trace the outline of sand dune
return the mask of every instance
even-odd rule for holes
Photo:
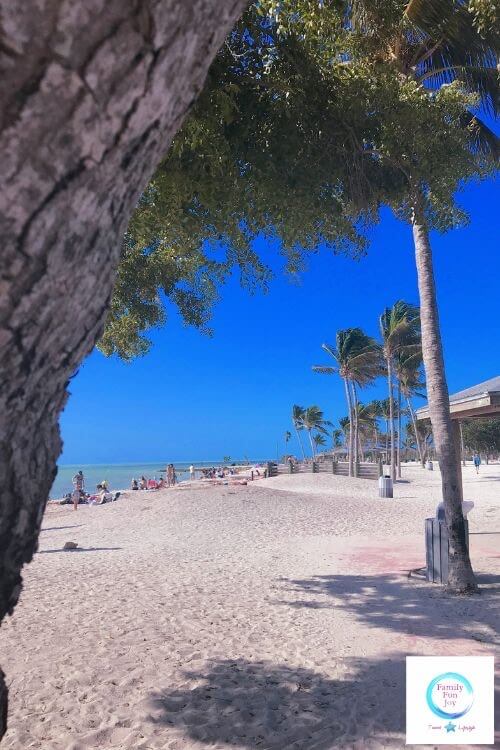
[[[25,586],[19,606],[0,631],[1,662],[10,683],[10,726],[2,747],[41,750],[131,749],[272,748],[299,750],[328,750],[335,748],[401,748],[404,744],[404,658],[407,654],[492,653],[498,648],[500,499],[500,466],[483,466],[478,478],[469,466],[465,471],[465,496],[477,503],[470,517],[472,557],[486,589],[481,597],[464,600],[448,599],[436,588],[407,577],[407,570],[423,563],[423,518],[433,512],[439,496],[439,476],[414,467],[404,470],[407,482],[396,485],[394,500],[379,500],[374,482],[327,475],[283,476],[239,487],[217,487],[128,494],[112,506],[48,509],[37,556],[25,572]],[[60,550],[66,541],[76,541],[80,548],[72,553]]]

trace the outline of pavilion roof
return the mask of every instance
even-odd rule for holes
[[[452,419],[470,419],[496,416],[500,416],[500,375],[450,395],[450,410]],[[428,405],[417,410],[416,415],[418,420],[429,418],[429,410]]]

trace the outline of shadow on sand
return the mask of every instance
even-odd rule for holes
[[[78,528],[82,526],[84,524],[73,524],[75,525],[70,525],[55,527],[42,528],[40,531],[43,532],[48,531],[65,530],[69,529]]]
[[[185,737],[208,745],[267,750],[331,750],[339,748],[355,750],[391,748],[405,747],[405,654],[395,654],[383,660],[357,659],[338,659],[336,679],[307,668],[294,668],[288,665],[240,659],[211,662],[204,671],[184,672],[186,683],[181,690],[159,690],[148,698],[145,705],[151,722],[180,730]]]
[[[299,608],[326,609],[332,608],[346,610],[355,614],[358,619],[371,627],[378,627],[412,636],[445,639],[471,638],[475,640],[497,645],[500,641],[497,632],[500,613],[500,579],[498,575],[477,574],[478,581],[482,588],[482,596],[458,598],[447,595],[441,587],[391,575],[321,575],[301,580],[279,579],[287,592],[300,595],[297,599],[274,601],[278,604]]]
[[[84,548],[78,547],[75,549],[67,549],[65,550],[61,548],[57,549],[39,550],[37,554],[48,554],[57,553],[72,554],[82,552],[110,551],[120,550],[124,548],[118,547],[96,547]]]
[[[333,679],[309,669],[260,661],[252,662],[243,659],[212,662],[204,672],[184,672],[185,678],[192,684],[182,689],[161,691],[152,695],[148,703],[151,721],[180,729],[191,739],[211,744],[270,750],[328,750],[334,748],[353,748],[358,737],[359,747],[370,747],[370,739],[377,738],[381,746],[400,749],[404,744],[404,656],[398,655],[391,660],[373,661],[348,659],[339,661],[340,679]]]

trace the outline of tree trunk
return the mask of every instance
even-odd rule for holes
[[[423,359],[425,368],[429,409],[435,448],[437,453],[441,474],[443,500],[449,536],[449,573],[448,588],[457,593],[471,593],[477,591],[477,586],[472,568],[466,543],[464,520],[462,510],[462,484],[460,459],[450,414],[448,389],[446,380],[432,260],[432,253],[423,208],[423,197],[420,193],[415,201],[412,223],[420,299]]]
[[[0,307],[0,619],[13,610],[21,589],[21,568],[36,552],[39,528],[61,448],[58,419],[67,398],[66,385],[102,332],[120,255],[121,240],[134,206],[204,83],[207,68],[224,38],[246,3],[242,0],[91,0],[37,0],[25,3],[0,0],[2,39],[0,47],[0,163],[1,290]],[[0,717],[4,715],[5,697],[0,704]],[[0,684],[0,696],[7,693]]]
[[[397,451],[397,474],[398,478],[401,478],[401,415],[401,386],[398,378],[398,428]]]
[[[408,395],[406,398],[411,417],[414,430],[415,434],[415,439],[417,447],[419,457],[422,467],[426,466],[425,465],[425,458],[422,449],[418,432],[416,417],[409,397]]]
[[[463,422],[459,421],[458,422],[460,433],[461,454],[462,466],[464,467],[466,466],[465,455],[465,451],[463,437],[462,423]]]
[[[359,476],[358,475],[359,453],[358,449],[359,443],[358,418],[358,402],[356,388],[354,381],[351,381],[352,392],[353,400],[353,428],[354,432],[353,445],[354,449],[353,466],[353,472],[355,477]]]
[[[394,418],[394,400],[393,393],[392,370],[392,362],[390,357],[387,357],[388,388],[389,392],[389,414],[390,436],[390,470],[393,481],[396,480],[395,453],[395,441]]]
[[[353,418],[352,401],[349,384],[347,379],[345,377],[344,382],[347,402],[349,415],[349,450],[348,454],[349,470],[349,476],[353,476]]]
[[[296,424],[294,424],[295,429],[296,433],[298,439],[302,454],[304,461],[305,459],[305,451],[303,445],[298,428]]]
[[[313,462],[315,458],[315,452],[314,443],[312,437],[312,431],[308,429],[308,433],[311,447],[312,454],[312,458]]]

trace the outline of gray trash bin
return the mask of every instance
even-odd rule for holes
[[[425,523],[426,563],[426,577],[428,581],[435,583],[446,584],[448,580],[448,560],[449,546],[446,522],[437,518],[426,518]],[[469,546],[469,538],[468,521],[464,519],[467,549]]]
[[[379,497],[386,498],[393,498],[393,481],[391,477],[387,476],[381,476],[378,481],[379,487]]]

